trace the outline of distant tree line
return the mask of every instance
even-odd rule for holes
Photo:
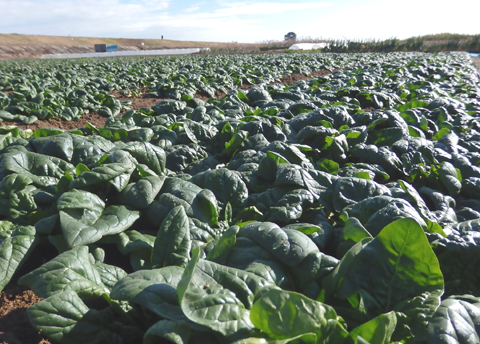
[[[323,49],[324,52],[381,52],[404,51],[421,51],[426,52],[457,51],[480,52],[480,35],[440,34],[436,35],[429,35],[409,38],[402,40],[394,38],[383,40],[333,40],[328,47]]]

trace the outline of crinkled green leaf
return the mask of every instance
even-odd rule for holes
[[[21,285],[25,285],[31,288],[36,295],[45,298],[65,290],[72,290],[85,300],[97,297],[109,291],[102,282],[100,274],[91,261],[91,257],[86,246],[79,246],[62,253],[53,259],[36,269],[21,277],[17,282]]]
[[[16,226],[12,223],[7,221],[0,221],[0,290],[2,290],[10,281],[14,274],[25,261],[28,257],[32,250],[36,245],[36,229],[32,226]]]
[[[428,338],[427,342],[430,344],[463,344],[480,342],[480,308],[478,303],[474,304],[461,300],[450,298],[443,301],[433,316],[428,326]]]
[[[94,168],[90,171],[83,172],[75,179],[70,184],[70,189],[92,189],[92,187],[98,187],[104,183],[109,183],[118,191],[122,191],[128,183],[130,176],[134,169],[133,165],[122,163],[111,163],[107,164],[104,164]]]
[[[255,295],[263,288],[271,286],[270,282],[254,274],[200,259],[200,248],[195,248],[192,252],[192,258],[185,269],[177,289],[181,307],[187,318],[194,322],[208,327],[226,336],[240,335],[244,332],[248,333],[253,327],[249,317],[249,310],[253,304]]]
[[[129,228],[140,216],[139,212],[137,211],[128,210],[125,206],[116,206],[112,205],[104,210],[95,222],[90,225],[86,224],[82,221],[80,221],[66,212],[60,210],[60,223],[64,237],[69,246],[72,247],[94,243],[102,238],[103,236],[117,234]]]
[[[372,240],[366,238],[355,245],[343,258],[332,274],[326,277],[322,283],[332,295],[341,300],[346,300],[358,294],[360,297],[368,315],[371,319],[379,315],[393,310],[405,313],[408,318],[408,325],[419,335],[426,332],[426,325],[440,303],[440,298],[444,290],[443,276],[437,259],[421,227],[412,219],[404,218],[394,221],[387,226]]]
[[[275,289],[271,289],[262,294],[252,307],[250,315],[251,320],[255,327],[268,334],[271,339],[277,339],[281,340],[311,333],[316,333],[316,341],[312,343],[341,343],[347,337],[348,333],[341,324],[334,309],[327,305],[308,298],[302,294]]]
[[[163,185],[165,177],[153,176],[149,176],[141,179],[135,183],[130,184],[125,187],[120,194],[119,199],[123,204],[132,206],[139,209],[146,209],[153,201],[158,194]]]
[[[184,209],[182,206],[178,206],[173,208],[164,220],[158,230],[152,254],[152,263],[154,267],[161,267],[170,265],[185,266],[190,258],[191,243],[189,222]]]
[[[217,200],[225,204],[229,201],[234,208],[242,205],[248,197],[248,191],[246,186],[239,175],[239,174],[224,168],[219,169],[211,170],[196,174],[196,175],[191,178],[194,183],[202,188],[211,190],[215,195]]]
[[[53,295],[35,304],[28,308],[28,315],[30,321],[34,327],[50,339],[62,343],[66,343],[65,338],[72,329],[83,317],[89,310],[74,290],[64,290]]]
[[[15,172],[21,175],[28,176],[36,185],[43,186],[55,185],[62,176],[67,172],[74,176],[75,172],[75,169],[73,165],[63,160],[58,158],[31,152],[16,152],[6,154],[3,161],[4,167],[11,172]]]
[[[110,295],[112,299],[128,301],[142,306],[154,313],[166,319],[178,320],[185,319],[185,315],[180,307],[176,289],[185,269],[175,266],[164,267],[164,268],[148,270],[142,270],[129,274],[118,282],[113,288]]]

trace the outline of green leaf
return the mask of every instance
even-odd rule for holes
[[[346,342],[356,344],[361,343],[360,338],[369,343],[370,344],[389,344],[393,333],[395,329],[397,321],[396,315],[394,311],[388,313],[380,315],[373,319],[368,322],[361,325],[352,330],[349,334],[349,341]]]
[[[112,289],[116,283],[128,274],[120,267],[99,262],[94,265],[100,275],[101,281],[107,288]]]
[[[70,189],[92,189],[93,187],[97,188],[104,183],[108,183],[115,187],[118,192],[122,191],[128,183],[130,176],[134,169],[133,165],[122,163],[110,163],[108,164],[103,164],[94,168],[90,171],[84,171],[73,180],[70,184]]]
[[[364,179],[356,178],[341,177],[336,180],[334,184],[334,194],[333,203],[335,210],[339,211],[343,210],[346,206],[353,205],[362,200],[375,196],[379,196],[385,194],[389,195],[390,193],[386,187],[373,181]]]
[[[37,206],[31,192],[33,186],[29,186],[33,180],[26,176],[13,173],[3,178],[0,183],[0,216],[9,217],[16,219],[20,217],[25,217],[37,209]]]
[[[57,199],[57,209],[66,213],[87,225],[91,225],[96,221],[103,211],[105,207],[105,203],[96,195],[86,191],[75,189],[64,193]]]
[[[215,195],[217,200],[225,204],[229,201],[234,208],[241,207],[248,197],[248,189],[239,174],[225,168],[219,168],[217,169],[211,170],[199,173],[192,177],[192,181],[197,185],[202,188],[211,190]]]
[[[268,157],[275,161],[277,166],[281,164],[289,164],[290,162],[284,157],[280,154],[276,152],[271,151],[267,151],[267,157]]]
[[[29,307],[27,311],[29,319],[32,325],[50,339],[60,343],[65,343],[66,336],[72,329],[83,317],[89,310],[74,290],[66,290],[57,293]]]
[[[343,257],[347,251],[357,243],[366,238],[372,239],[371,235],[363,226],[357,218],[351,216],[345,223],[345,225],[341,231],[340,242],[337,248],[337,257]]]
[[[458,179],[458,171],[451,163],[447,162],[442,162],[441,167],[438,171],[439,178],[441,182],[445,187],[450,195],[455,197],[461,192],[462,186],[461,180]]]
[[[35,130],[32,135],[32,138],[36,138],[53,136],[58,135],[64,133],[64,131],[63,129],[55,128],[39,128]]]
[[[237,235],[237,242],[241,237],[249,239],[254,242],[276,258],[280,262],[284,265],[291,275],[296,287],[299,289],[311,282],[326,275],[331,271],[338,261],[334,258],[322,253],[314,242],[306,235],[294,229],[288,228],[281,228],[274,223],[268,222],[254,222],[241,227]]]
[[[148,166],[151,170],[160,175],[165,173],[166,158],[166,154],[163,149],[148,142],[130,142],[128,143],[122,143],[117,145],[116,149],[125,151],[129,153],[141,164]]]
[[[370,197],[357,203],[344,208],[339,217],[345,222],[350,217],[355,217],[360,220],[360,221],[372,236],[376,236],[388,224],[398,219],[405,218],[412,218],[423,228],[427,228],[427,224],[413,206],[407,201],[403,199],[384,196],[377,196],[373,197]]]
[[[154,267],[161,267],[170,265],[185,266],[190,258],[191,243],[189,221],[184,209],[181,205],[174,207],[163,221],[157,233],[157,234],[152,254],[152,263]]]
[[[79,163],[78,165],[77,163],[76,170],[76,176],[77,176],[84,172],[90,171],[90,169],[85,165],[81,163]]]
[[[111,206],[104,210],[105,205],[103,201],[96,195],[86,191],[76,189],[63,193],[57,201],[57,208],[59,211],[61,228],[66,241],[70,247],[93,243],[99,240],[105,235],[110,235],[119,233],[127,229],[138,219],[140,215],[138,211],[129,210],[124,206]]]
[[[251,320],[255,327],[266,333],[271,339],[286,339],[310,333],[316,333],[316,343],[341,343],[348,334],[339,321],[336,312],[332,307],[310,299],[303,295],[298,293],[285,291],[278,289],[271,289],[266,292],[256,301],[251,310],[250,316]]]
[[[346,300],[359,294],[370,320],[381,314],[394,310],[406,313],[409,326],[419,335],[426,332],[426,325],[440,303],[440,299],[444,289],[444,282],[438,261],[422,229],[414,219],[402,218],[389,224],[372,240],[368,242],[369,238],[364,239],[355,245],[342,259],[340,263],[331,274],[321,282],[326,288],[327,292],[341,300]]]
[[[317,163],[317,168],[322,171],[329,173],[333,175],[338,175],[339,165],[337,162],[331,160],[325,159]]]
[[[212,226],[218,226],[219,211],[216,199],[214,195],[211,191],[207,189],[202,189],[196,196],[191,205],[193,212],[194,216],[203,222],[207,223]]]
[[[111,299],[127,301],[137,304],[164,318],[174,320],[181,320],[186,318],[180,307],[176,289],[185,269],[175,266],[164,267],[164,268],[148,270],[142,270],[129,274],[118,282],[113,288],[110,295]]]
[[[225,264],[229,253],[232,248],[236,242],[236,236],[241,227],[237,226],[232,226],[222,233],[222,235],[211,251],[207,255],[206,259],[220,264]]]
[[[34,247],[36,246],[36,232],[34,226],[16,226],[12,223],[7,221],[0,221],[0,290],[2,290],[10,281],[16,271],[25,261]]]
[[[92,299],[100,296],[109,290],[103,284],[99,273],[91,261],[91,257],[86,246],[79,246],[63,253],[29,273],[21,277],[18,281],[19,284],[28,286],[33,290],[36,295],[45,298],[65,290],[71,290],[76,292],[83,299]]]
[[[254,274],[200,259],[201,249],[198,247],[192,250],[192,258],[186,267],[177,289],[181,307],[187,317],[194,322],[208,327],[226,336],[233,336],[240,335],[244,332],[249,332],[253,327],[249,317],[251,308],[255,296],[262,288],[273,285],[270,282]]]
[[[240,224],[240,222],[253,221],[261,221],[264,217],[262,213],[254,206],[251,206],[244,209],[236,216],[236,221],[237,219]]]
[[[242,146],[247,140],[248,136],[248,132],[240,130],[239,132],[235,133],[231,139],[227,142],[225,144],[224,154],[229,157],[233,156]]]
[[[70,247],[72,247],[94,243],[102,238],[103,236],[117,234],[124,231],[130,227],[140,216],[139,212],[137,211],[128,210],[125,206],[111,206],[105,209],[93,224],[89,225],[77,219],[66,212],[62,211],[59,212],[62,231],[66,241]]]
[[[30,178],[34,184],[44,187],[57,184],[59,178],[65,175],[65,171],[72,175],[75,175],[75,168],[70,164],[61,159],[31,152],[16,152],[5,154],[3,162],[4,167],[8,170]]]
[[[138,209],[146,209],[154,200],[160,191],[164,183],[165,177],[161,176],[147,176],[142,178],[135,183],[128,184],[122,191],[119,196],[119,200],[122,204],[131,206]]]
[[[480,308],[478,303],[472,304],[466,301],[449,298],[444,300],[431,319],[428,328],[427,344],[463,344],[480,342]]]
[[[244,102],[247,103],[249,103],[249,99],[248,98],[243,92],[239,91],[237,93],[238,98]]]
[[[179,178],[166,178],[159,197],[147,208],[147,215],[153,224],[160,226],[161,222],[175,206],[182,205],[187,215],[192,218],[195,218],[211,226],[217,226],[219,213],[216,199],[214,195],[210,190],[201,188],[194,184]]]
[[[143,338],[143,344],[157,344],[162,341],[162,339],[168,340],[168,342],[176,344],[188,344],[190,336],[191,330],[190,326],[187,322],[183,321],[177,322],[169,320],[161,320],[150,327],[146,332]]]
[[[281,340],[272,340],[272,341],[261,338],[252,337],[239,340],[232,343],[233,344],[276,344],[299,343],[313,343],[317,343],[317,337],[315,333],[308,333]]]
[[[113,311],[109,308],[100,311],[93,309],[89,309],[75,293],[74,291],[68,290],[56,294],[34,305],[28,309],[28,313],[31,323],[47,337],[59,343],[72,344],[93,343],[91,344],[112,343],[118,343],[123,341],[123,338],[127,339],[138,337],[138,331],[137,327],[125,326],[120,323],[115,321]]]
[[[442,128],[433,136],[433,140],[437,141],[439,140],[445,135],[449,133],[450,133],[450,129],[446,128]]]
[[[370,179],[370,174],[367,172],[360,171],[360,172],[355,173],[354,177],[362,179],[370,180],[371,178]]]

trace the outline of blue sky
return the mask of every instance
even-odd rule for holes
[[[222,42],[239,42],[252,43],[283,39],[284,34],[293,31],[299,37],[365,39],[404,38],[421,35],[447,32],[454,33],[480,34],[479,16],[480,0],[459,0],[453,1],[435,0],[390,0],[386,1],[370,0],[359,1],[347,0],[334,1],[286,0],[241,1],[153,0],[0,0],[0,33],[127,38],[159,38],[163,35],[165,39]]]

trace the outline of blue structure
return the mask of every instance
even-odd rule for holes
[[[95,44],[95,52],[114,52],[118,51],[118,46],[116,45],[111,45],[107,46],[106,44]]]

